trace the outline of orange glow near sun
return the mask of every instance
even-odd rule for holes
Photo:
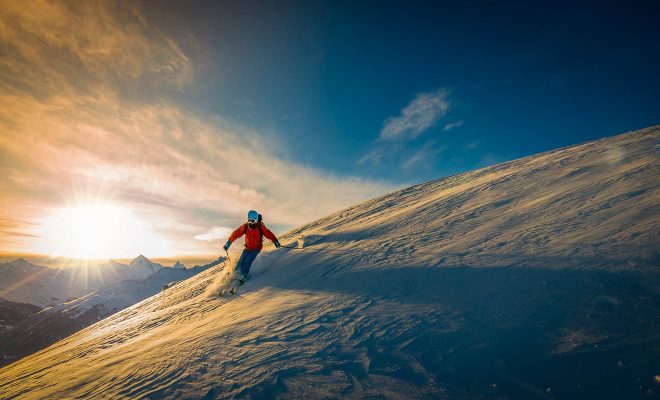
[[[151,234],[142,222],[131,213],[129,209],[111,204],[86,204],[73,207],[61,208],[52,211],[43,223],[41,235],[43,239],[36,251],[56,257],[85,258],[92,259],[125,257],[149,251],[161,251],[166,247],[161,239]]]

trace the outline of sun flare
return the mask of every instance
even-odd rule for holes
[[[129,257],[144,251],[146,247],[153,249],[159,247],[159,240],[148,232],[144,223],[134,216],[130,210],[120,206],[109,204],[86,204],[78,206],[56,209],[46,218],[42,235],[44,239],[45,252],[54,257],[64,257],[93,259],[119,257]]]

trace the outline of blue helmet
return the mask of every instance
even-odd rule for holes
[[[250,210],[248,213],[247,218],[248,220],[252,220],[255,222],[259,221],[258,220],[258,212],[254,210]]]

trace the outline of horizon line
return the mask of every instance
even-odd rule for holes
[[[134,259],[141,255],[153,262],[169,267],[173,265],[178,261],[189,267],[197,265],[204,265],[214,261],[218,258],[220,253],[213,255],[208,254],[188,255],[182,255],[170,257],[150,257],[143,254],[139,254],[133,257],[84,258],[80,258],[61,256],[56,257],[45,254],[21,252],[0,252],[0,263],[9,263],[21,259],[23,259],[35,265],[44,266],[52,268],[63,268],[94,264],[105,262],[112,260],[124,264],[128,264]]]

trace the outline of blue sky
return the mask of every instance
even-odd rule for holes
[[[204,81],[183,100],[208,112],[218,113],[261,132],[274,132],[285,140],[291,158],[342,174],[358,174],[400,182],[425,180],[555,148],[656,124],[660,119],[660,81],[654,67],[660,62],[658,8],[651,2],[637,4],[587,5],[553,2],[531,5],[508,5],[497,2],[442,2],[434,5],[388,2],[353,4],[349,2],[282,2],[266,4],[199,4],[172,9],[160,4],[149,10],[159,26],[177,36],[192,35],[195,39],[181,41],[183,48],[203,48],[198,57],[204,60]],[[372,150],[387,119],[398,115],[419,93],[430,93],[442,89],[447,90],[448,111],[423,133],[397,150],[398,155],[374,164],[358,162]],[[408,168],[400,167],[426,145],[433,147],[424,161]],[[445,132],[444,126],[459,120],[463,124]]]
[[[244,222],[247,209],[258,209],[277,234],[394,189],[557,148],[660,123],[660,80],[656,71],[660,61],[660,7],[652,2],[598,4],[547,2],[524,5],[495,2],[441,2],[433,4],[404,2],[183,2],[175,1],[73,2],[33,1],[0,3],[0,46],[3,55],[0,80],[0,205],[6,213],[0,219],[0,254],[34,253],[60,255],[94,247],[93,257],[136,257],[215,256],[231,230]],[[64,232],[62,226],[96,226],[97,238],[84,229]],[[88,216],[97,214],[109,214],[93,223]],[[104,238],[123,238],[106,246]],[[85,224],[61,223],[68,218]],[[109,219],[118,231],[109,231]]]

